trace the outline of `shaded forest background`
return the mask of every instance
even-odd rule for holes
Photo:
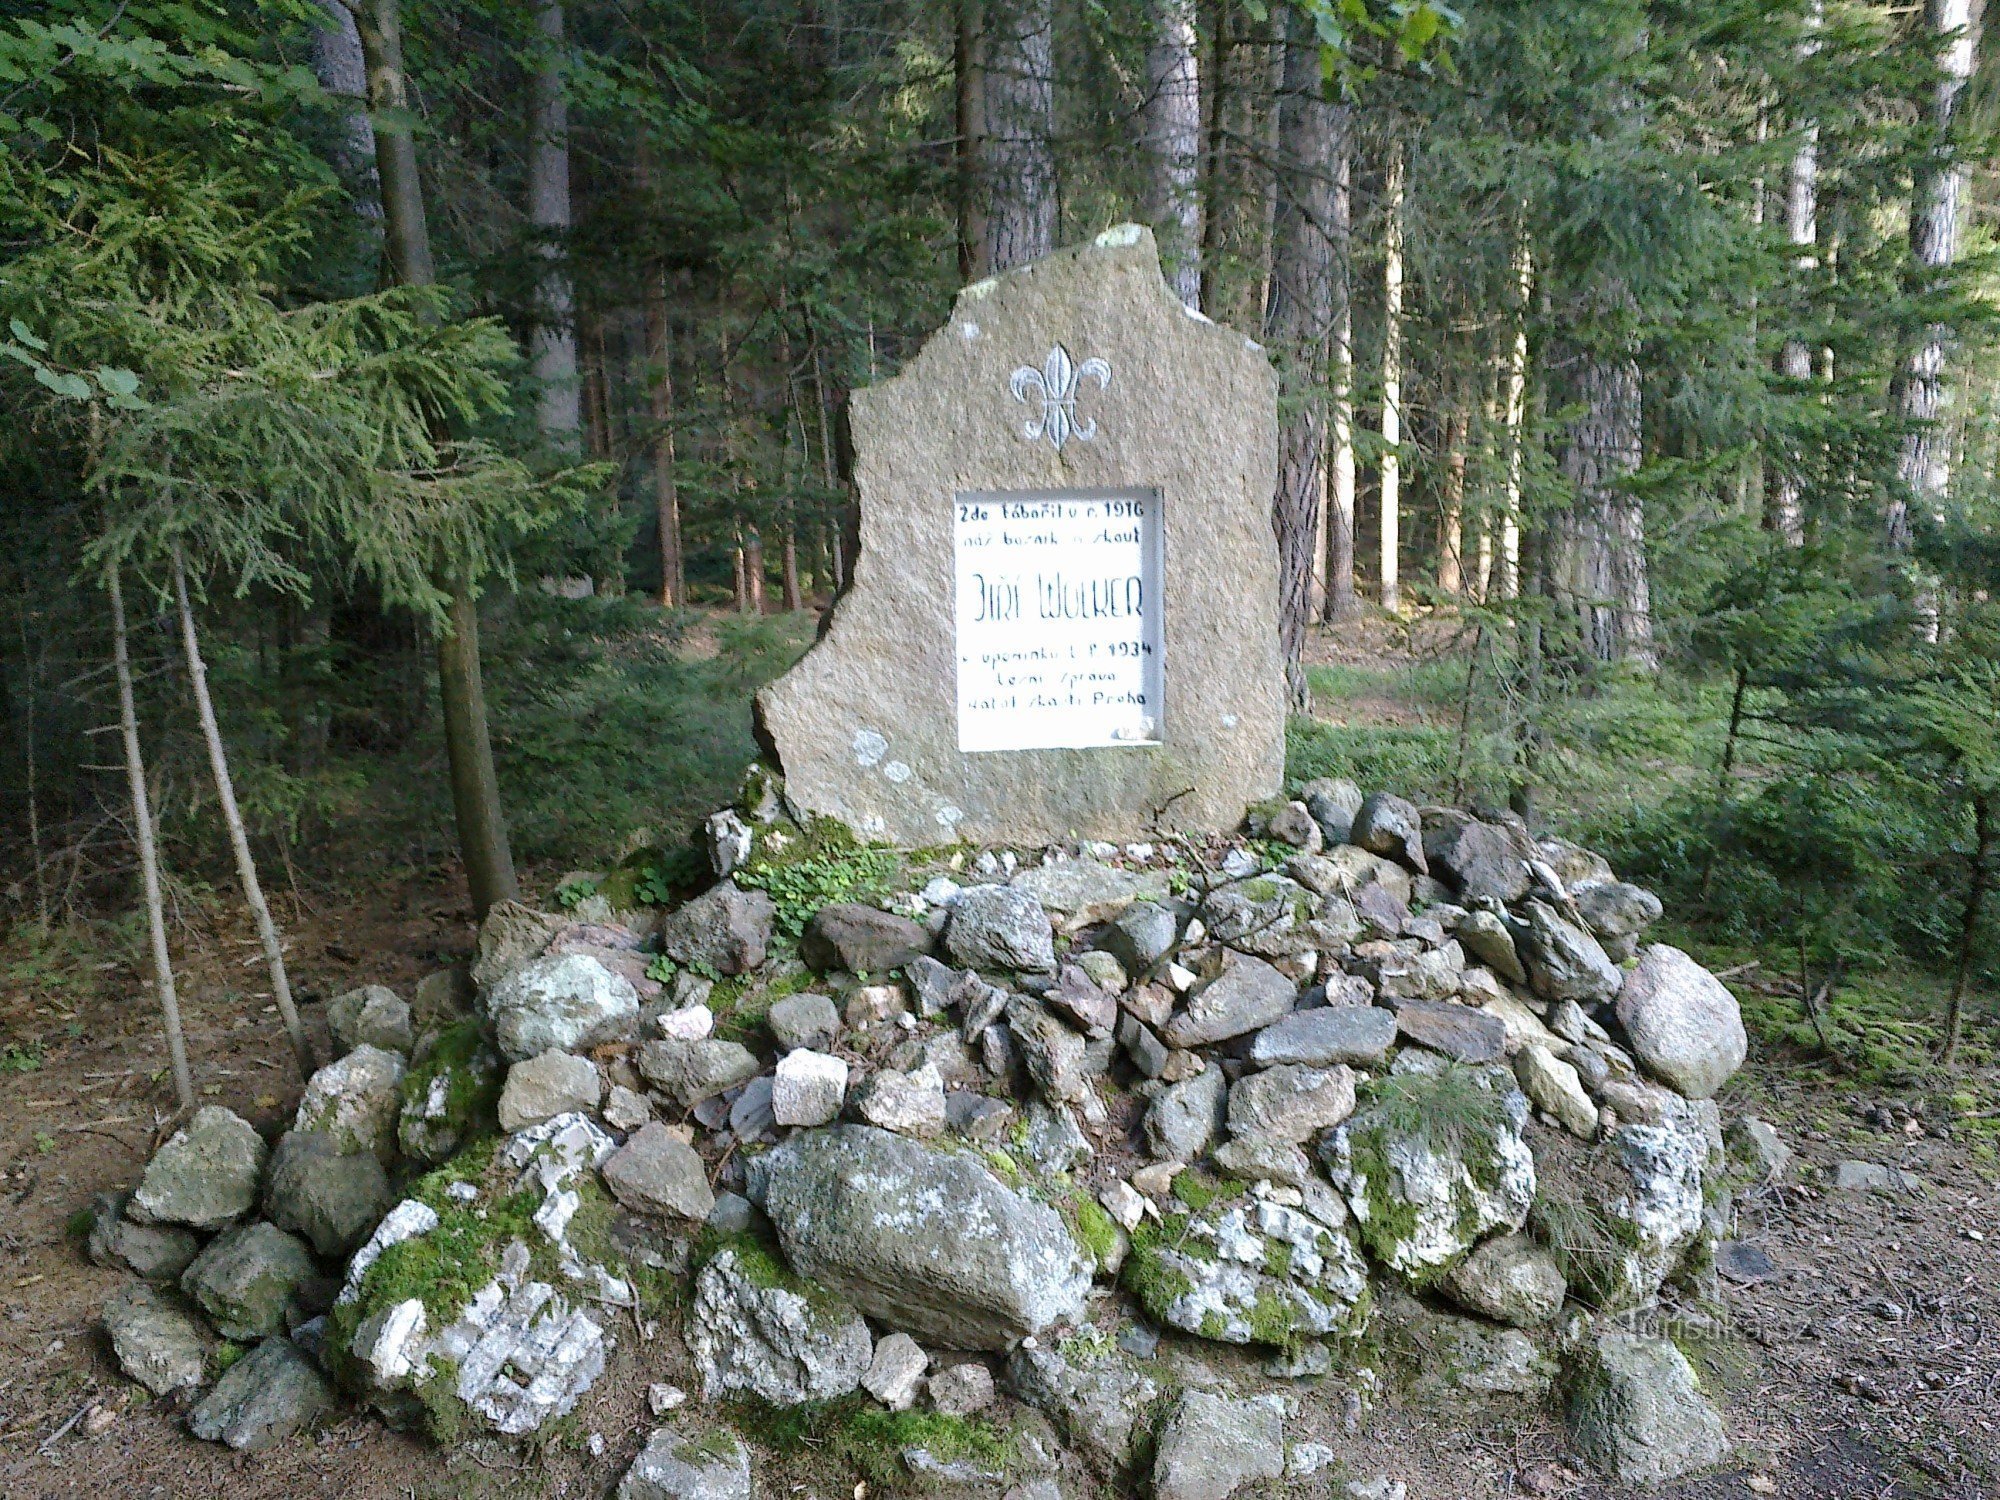
[[[465,862],[475,903],[620,862],[658,899],[689,878],[689,833],[750,758],[748,696],[802,650],[847,566],[846,394],[899,369],[967,282],[1132,218],[1154,225],[1180,296],[1269,344],[1283,381],[1279,540],[1295,703],[1291,770],[1498,807],[1595,842],[1710,944],[1786,977],[1788,1035],[1830,1055],[1918,1068],[1931,1048],[1990,1062],[2000,929],[1989,895],[2000,845],[2000,387],[1992,352],[1995,92],[1965,0],[1914,7],[1790,0],[1274,6],[1254,0],[622,0],[0,1],[0,494],[0,895],[22,984],[54,943],[143,954],[142,833],[156,834],[161,943],[233,909],[253,864],[284,915],[397,870]],[[120,713],[119,636],[129,643],[130,715]]]

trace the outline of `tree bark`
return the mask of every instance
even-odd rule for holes
[[[766,560],[761,532],[755,525],[746,529],[744,552],[745,594],[744,608],[747,613],[761,617],[766,613]]]
[[[1503,600],[1519,597],[1521,569],[1521,514],[1523,490],[1525,409],[1529,351],[1527,320],[1533,289],[1533,262],[1524,221],[1518,228],[1514,264],[1517,302],[1512,314],[1512,331],[1506,375],[1503,413],[1506,449],[1500,533],[1498,591]]]
[[[1379,583],[1382,608],[1393,613],[1400,609],[1400,500],[1402,422],[1404,262],[1403,229],[1404,187],[1404,157],[1400,143],[1391,144],[1385,189],[1384,224],[1384,330],[1383,334],[1381,435],[1384,450],[1379,473],[1380,534]]]
[[[989,272],[1003,271],[1044,257],[1055,248],[1058,214],[1056,169],[1054,151],[1053,25],[1051,0],[991,0],[986,19],[985,89],[988,198],[986,229],[986,261]]]
[[[134,822],[155,987],[161,1009],[172,1074],[180,1109],[186,1113],[196,1107],[166,932],[157,850],[137,720],[129,655],[127,622],[119,573],[113,570],[106,579],[112,613],[115,672],[118,686],[123,751]]]
[[[986,203],[985,77],[981,62],[983,0],[957,0],[954,41],[956,203],[959,271],[962,282],[970,283],[988,275]]]
[[[1910,234],[1913,258],[1920,273],[1934,288],[1958,257],[1964,170],[1951,137],[1959,100],[1975,64],[1971,0],[1926,0],[1926,22],[1941,48],[1939,78],[1933,95],[1931,124],[1941,137],[1929,167],[1922,175],[1912,195]],[[1898,460],[1902,494],[1891,503],[1887,532],[1893,545],[1907,549],[1912,539],[1911,506],[1935,513],[1950,484],[1952,459],[1950,437],[1945,425],[1949,396],[1944,373],[1952,330],[1942,324],[1931,324],[1907,364],[1900,394],[1900,414],[1908,427]]]
[[[1228,194],[1226,160],[1231,38],[1228,31],[1229,0],[1204,0],[1210,38],[1203,163],[1203,199],[1202,236],[1199,256],[1200,306],[1211,309],[1218,307],[1222,235],[1226,219],[1225,205]]]
[[[1353,434],[1354,349],[1353,342],[1351,199],[1352,133],[1344,128],[1336,131],[1331,189],[1331,232],[1334,243],[1334,319],[1331,337],[1331,371],[1328,398],[1329,444],[1322,617],[1329,624],[1355,613],[1354,541],[1356,470]]]
[[[666,608],[685,605],[684,562],[674,440],[674,401],[671,358],[671,328],[665,267],[656,263],[647,274],[646,318],[649,413],[652,425],[651,458],[657,534],[662,577],[658,602]]]
[[[1279,354],[1281,393],[1278,479],[1273,515],[1280,560],[1279,632],[1292,706],[1303,711],[1310,699],[1302,657],[1311,618],[1326,398],[1324,378],[1333,313],[1333,162],[1335,137],[1345,129],[1345,110],[1327,103],[1323,93],[1318,42],[1308,17],[1288,10],[1280,110],[1280,179],[1265,322],[1266,341]]]
[[[1586,650],[1601,661],[1624,660],[1649,671],[1657,665],[1652,635],[1642,500],[1626,484],[1641,462],[1641,386],[1637,365],[1623,351],[1576,350],[1573,401],[1582,408],[1566,431],[1560,467],[1575,496],[1564,524],[1559,586],[1577,617]],[[1600,308],[1618,309],[1627,300],[1623,286],[1612,288]],[[1593,316],[1586,309],[1584,327]]]
[[[213,705],[188,591],[183,560],[178,549],[173,554],[172,569],[183,652],[219,805],[247,906],[251,912],[273,988],[273,996],[294,1051],[302,1080],[310,1077],[316,1065],[314,1051],[294,1002],[283,955],[282,944],[259,880]]]
[[[368,73],[354,16],[341,0],[319,0],[326,24],[315,28],[311,40],[311,68],[322,90],[343,106],[341,132],[333,151],[335,169],[352,195],[357,212],[379,227],[381,212],[374,126],[368,113]]]
[[[564,71],[565,25],[561,0],[535,0],[535,22],[539,49],[530,74],[529,137],[527,155],[527,205],[533,252],[543,265],[536,284],[530,343],[531,365],[536,387],[537,428],[546,442],[566,450],[575,448],[581,424],[581,397],[572,283],[566,260],[572,223],[569,139]]]
[[[1807,122],[1802,126],[1800,142],[1788,166],[1786,198],[1787,241],[1798,251],[1793,263],[1797,271],[1810,274],[1817,262],[1814,250],[1817,239],[1817,123]],[[1765,524],[1791,546],[1803,545],[1805,532],[1803,512],[1803,456],[1793,442],[1771,474]],[[1813,376],[1812,353],[1803,340],[1795,334],[1786,338],[1779,355],[1780,374],[1802,389]],[[1821,22],[1821,8],[1815,3],[1807,17],[1808,32],[1816,32]],[[1809,54],[1817,47],[1810,37],[1802,49]]]
[[[1946,1031],[1940,1059],[1947,1065],[1954,1063],[1962,1040],[1965,1002],[1970,986],[1978,930],[1993,876],[1992,864],[1996,840],[2000,840],[2000,828],[1996,828],[1991,795],[1982,792],[1974,796],[1975,838],[1967,897],[1962,909],[1953,986],[1947,1006]]]
[[[1147,63],[1147,92],[1140,112],[1147,169],[1144,211],[1155,229],[1166,280],[1185,305],[1199,310],[1202,304],[1202,204],[1200,190],[1202,123],[1194,0],[1153,0]]]
[[[1441,503],[1437,586],[1442,595],[1457,597],[1464,591],[1464,526],[1463,509],[1470,411],[1465,394],[1462,390],[1447,413],[1445,427],[1445,457],[1441,486]]]
[[[497,786],[479,661],[477,598],[470,579],[447,580],[451,595],[449,631],[436,641],[440,695],[458,835],[476,918],[482,919],[493,904],[519,895]],[[387,249],[394,281],[407,285],[432,285],[435,275],[413,140],[408,129],[408,98],[401,51],[398,0],[366,0],[366,7],[355,11],[369,71],[371,106],[380,122],[376,134]]]

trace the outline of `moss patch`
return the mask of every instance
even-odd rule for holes
[[[872,1489],[892,1494],[920,1493],[931,1486],[911,1473],[901,1457],[906,1449],[921,1448],[943,1463],[967,1461],[995,1471],[1008,1469],[1015,1457],[1007,1432],[984,1421],[929,1412],[883,1410],[865,1397],[853,1396],[792,1407],[773,1407],[758,1403],[739,1403],[731,1413],[738,1432],[777,1452],[791,1455],[811,1450]]]

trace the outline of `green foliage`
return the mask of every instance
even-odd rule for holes
[[[562,883],[554,893],[554,901],[562,909],[570,912],[598,894],[601,882],[595,879],[579,878]]]
[[[859,1395],[787,1407],[745,1404],[736,1407],[735,1424],[742,1433],[781,1454],[815,1451],[838,1469],[888,1493],[906,1493],[921,1487],[901,1458],[906,1449],[923,1448],[941,1462],[969,1462],[994,1471],[1004,1470],[1013,1458],[1013,1445],[1005,1431],[981,1419],[956,1417],[936,1412],[890,1412]]]
[[[845,826],[830,818],[816,818],[781,850],[772,852],[765,841],[748,864],[734,875],[738,885],[763,889],[774,899],[777,929],[794,939],[801,935],[813,914],[828,904],[878,899],[888,893],[901,865],[895,852],[885,847],[862,845]]]

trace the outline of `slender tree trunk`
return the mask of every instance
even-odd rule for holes
[[[954,144],[959,271],[962,282],[969,283],[988,275],[986,210],[987,204],[984,74],[981,64],[983,0],[958,0],[955,15],[954,62],[956,139]]]
[[[766,560],[761,531],[754,525],[746,529],[744,550],[745,590],[745,611],[761,618],[766,612]]]
[[[1506,375],[1503,415],[1506,448],[1499,550],[1499,595],[1507,600],[1519,597],[1521,570],[1521,515],[1523,488],[1526,395],[1529,352],[1527,320],[1533,289],[1533,264],[1524,218],[1517,232],[1514,268],[1517,303],[1512,315],[1512,334]]]
[[[1327,103],[1323,93],[1318,44],[1307,16],[1288,10],[1280,114],[1280,181],[1265,318],[1266,340],[1279,355],[1281,388],[1278,482],[1272,517],[1280,558],[1279,634],[1293,707],[1303,710],[1310,702],[1303,662],[1303,645],[1311,618],[1326,398],[1324,376],[1334,312],[1332,170],[1335,137],[1345,129],[1345,111]]]
[[[1801,129],[1801,139],[1789,165],[1786,196],[1787,241],[1799,252],[1792,263],[1803,277],[1810,274],[1817,263],[1814,253],[1817,237],[1817,123],[1807,121]],[[1792,442],[1777,467],[1768,486],[1767,526],[1792,546],[1803,545],[1805,532],[1803,510],[1803,455]],[[1779,356],[1780,373],[1801,390],[1813,378],[1812,354],[1804,340],[1795,334],[1786,338]],[[1822,9],[1816,2],[1806,18],[1809,31],[1818,31]],[[1817,43],[1809,39],[1802,49],[1810,55]]]
[[[1204,0],[1210,38],[1203,168],[1202,238],[1199,258],[1200,306],[1217,309],[1220,290],[1218,275],[1222,257],[1222,237],[1228,215],[1227,132],[1231,41],[1228,25],[1231,0]]]
[[[1975,835],[1973,856],[1966,900],[1962,911],[1953,987],[1948,1001],[1945,1037],[1940,1057],[1948,1065],[1954,1063],[1963,1037],[1965,1001],[1969,990],[1978,929],[1993,876],[1992,866],[1996,840],[2000,838],[2000,828],[1996,828],[1991,795],[1982,792],[1974,796]]]
[[[560,0],[534,0],[539,51],[530,75],[530,110],[527,158],[527,205],[534,252],[543,265],[537,281],[530,344],[532,371],[536,385],[538,430],[546,442],[565,450],[576,447],[581,424],[581,396],[572,284],[568,267],[568,242],[572,224],[569,137],[564,59],[565,45],[564,11]]]
[[[1581,626],[1586,650],[1601,660],[1624,660],[1649,671],[1657,665],[1652,636],[1642,500],[1628,486],[1641,461],[1641,386],[1637,366],[1625,353],[1588,350],[1576,353],[1574,401],[1582,408],[1567,430],[1560,466],[1576,497],[1566,523],[1561,582]],[[1628,299],[1623,286],[1608,289],[1608,300],[1598,302],[1599,311],[1617,317]],[[1596,316],[1585,311],[1586,326]]]
[[[788,613],[796,612],[802,608],[796,525],[792,515],[792,506],[788,500],[783,531],[781,565],[782,609]]]
[[[114,663],[118,687],[123,751],[134,821],[155,986],[163,1021],[171,1069],[180,1110],[192,1111],[197,1104],[187,1057],[167,938],[156,841],[138,727],[128,645],[128,632],[119,573],[114,570],[106,577],[113,621]]]
[[[450,631],[436,642],[444,728],[460,845],[476,917],[482,919],[491,905],[519,894],[492,757],[478,650],[477,597],[469,580],[451,579]],[[371,107],[378,122],[376,134],[386,245],[394,281],[406,285],[430,285],[435,275],[413,140],[408,126],[409,102],[402,60],[398,0],[355,0],[357,21],[369,71]]]
[[[987,268],[997,273],[1044,257],[1055,248],[1058,222],[1057,180],[1054,147],[1053,21],[1051,0],[991,0],[987,9],[985,90],[989,195],[986,226]]]
[[[1201,308],[1202,202],[1200,192],[1202,125],[1194,0],[1153,0],[1150,20],[1152,31],[1147,57],[1147,93],[1140,112],[1147,169],[1144,211],[1156,230],[1166,280],[1183,302],[1191,308]]]
[[[1384,213],[1384,313],[1381,433],[1384,451],[1380,469],[1380,589],[1382,608],[1393,613],[1400,609],[1400,498],[1402,423],[1404,260],[1403,234],[1404,158],[1400,144],[1392,144],[1387,170]]]
[[[1445,456],[1441,487],[1441,506],[1437,584],[1441,594],[1456,597],[1464,591],[1464,539],[1463,508],[1470,416],[1468,403],[1462,391],[1454,401],[1446,419]]]
[[[336,171],[352,195],[357,212],[380,228],[381,210],[374,127],[368,112],[368,73],[354,16],[341,0],[319,0],[326,23],[314,29],[311,40],[311,68],[322,90],[344,106],[342,126],[333,154]]]
[[[1332,165],[1331,216],[1335,312],[1331,338],[1331,371],[1328,398],[1329,447],[1322,617],[1329,624],[1354,613],[1357,606],[1354,569],[1356,472],[1353,431],[1354,352],[1353,345],[1351,190],[1352,132],[1341,128],[1336,134]]]
[[[1930,166],[1921,176],[1912,199],[1910,234],[1913,257],[1920,272],[1935,287],[1958,256],[1964,170],[1951,135],[1961,94],[1974,71],[1972,0],[1926,0],[1926,23],[1942,48],[1940,77],[1933,97],[1931,122],[1942,138]],[[1891,504],[1887,531],[1893,544],[1907,549],[1912,537],[1911,505],[1934,513],[1947,491],[1951,476],[1951,446],[1946,424],[1948,398],[1945,371],[1951,329],[1935,323],[1926,330],[1903,375],[1899,412],[1908,427],[1899,459],[1899,476],[1905,493]]]
[[[310,1076],[316,1066],[314,1052],[293,999],[280,938],[262,889],[237,799],[200,649],[181,555],[177,548],[171,561],[183,651],[219,805],[244,896],[253,918],[273,989],[273,997],[294,1050],[302,1080]]]
[[[671,356],[671,328],[665,268],[656,263],[647,273],[646,319],[649,410],[652,427],[651,456],[657,535],[662,576],[659,601],[665,608],[685,605],[684,567],[674,441],[674,403]]]

